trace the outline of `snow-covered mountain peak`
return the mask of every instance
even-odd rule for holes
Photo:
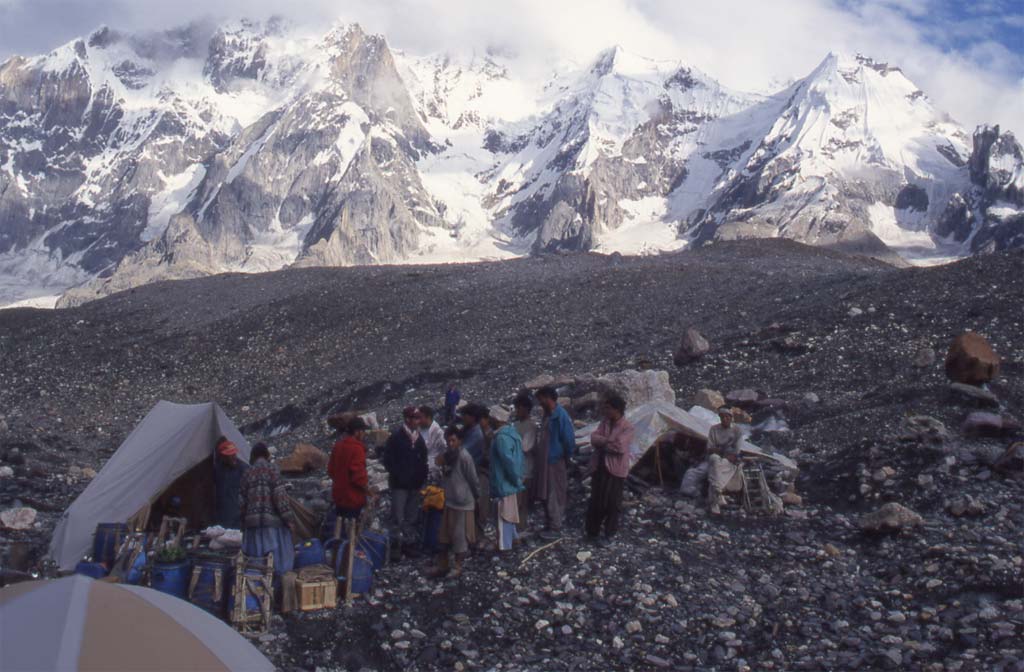
[[[897,68],[861,55],[829,54],[811,74],[767,96],[733,91],[685,62],[652,59],[615,45],[583,63],[553,63],[554,76],[543,75],[512,54],[457,52],[421,55],[392,50],[386,38],[341,21],[322,33],[274,19],[188,26],[141,36],[104,27],[41,56],[10,59],[0,65],[0,302],[59,292],[93,278],[81,296],[93,296],[153,280],[227,271],[271,270],[289,265],[471,260],[563,249],[647,253],[729,237],[784,236],[816,244],[950,254],[1017,244],[1022,200],[1022,151],[1012,135],[987,128],[971,138],[941,111]]]

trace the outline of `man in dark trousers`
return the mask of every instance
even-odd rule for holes
[[[340,518],[357,519],[367,502],[369,491],[366,463],[366,450],[364,439],[368,426],[362,418],[356,417],[347,425],[347,430],[334,445],[330,458],[327,471],[332,481],[332,498],[336,508],[336,513]]]
[[[483,425],[484,420],[489,412],[487,408],[475,403],[470,403],[463,407],[461,415],[464,425],[462,447],[473,459],[476,468],[479,485],[479,495],[475,512],[475,521],[477,528],[477,542],[482,544],[486,543],[486,526],[491,517],[489,513],[490,503],[489,451]]]
[[[594,449],[590,466],[592,474],[590,499],[585,524],[588,539],[598,541],[603,526],[606,539],[611,539],[618,529],[624,485],[629,472],[631,460],[631,449],[634,439],[634,427],[624,416],[626,404],[621,396],[612,393],[604,402],[601,409],[603,419],[596,430],[591,434],[591,444]]]
[[[239,501],[241,480],[248,468],[247,464],[238,459],[238,450],[234,443],[222,436],[217,439],[213,461],[215,489],[215,506],[216,524],[229,529],[241,529],[240,505]]]
[[[568,465],[575,450],[575,432],[573,424],[567,412],[559,404],[556,390],[550,387],[543,387],[536,392],[536,397],[544,411],[540,441],[547,450],[542,452],[547,456],[543,465],[537,465],[539,472],[538,477],[543,483],[547,529],[539,535],[543,540],[552,541],[561,537],[567,504],[568,478]]]
[[[407,407],[403,412],[403,424],[393,431],[385,446],[382,462],[389,475],[389,484],[391,495],[391,509],[390,522],[392,547],[396,550],[392,559],[400,560],[403,553],[412,557],[418,557],[416,526],[420,508],[420,490],[426,483],[428,472],[426,444],[419,431],[420,415],[416,407]]]

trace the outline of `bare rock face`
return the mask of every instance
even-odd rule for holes
[[[863,531],[873,533],[888,533],[897,532],[923,524],[923,517],[906,507],[896,502],[889,502],[876,511],[863,516],[860,521],[860,526]]]
[[[689,328],[685,332],[673,358],[674,363],[678,366],[683,366],[705,355],[710,349],[710,344],[704,336],[695,328]]]
[[[952,380],[956,382],[973,385],[980,385],[991,381],[998,375],[1000,367],[1000,359],[986,339],[982,336],[974,332],[965,332],[954,340],[946,356],[945,365],[946,374]]]
[[[633,407],[650,402],[662,402],[674,404],[676,399],[675,393],[671,385],[668,372],[664,371],[642,371],[628,370],[600,376],[596,381],[599,385],[622,395],[629,407]]]
[[[1000,130],[999,126],[981,125],[975,131],[973,137],[973,149],[968,162],[971,187],[952,195],[940,217],[936,233],[960,242],[969,241],[973,252],[988,252],[1024,246],[1024,149],[1011,132]]]
[[[709,389],[701,389],[696,392],[693,401],[694,404],[715,412],[720,408],[725,405],[725,400],[721,393],[715,390]]]

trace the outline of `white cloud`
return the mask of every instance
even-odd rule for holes
[[[468,0],[307,0],[301,4],[274,0],[226,0],[215,5],[219,15],[265,17],[275,13],[320,28],[339,18],[360,21],[368,30],[384,33],[394,46],[416,52],[496,48],[519,55],[525,67],[549,68],[560,58],[586,59],[614,43],[645,56],[683,59],[736,88],[763,89],[769,82],[807,75],[829,51],[860,52],[898,65],[943,109],[969,127],[981,122],[997,123],[1024,133],[1024,56],[985,36],[992,20],[977,16],[958,22],[945,21],[940,0],[715,0],[506,0],[497,3]],[[9,49],[41,51],[103,23],[130,29],[157,29],[180,24],[211,12],[208,0],[0,0],[0,43]],[[1003,20],[1012,25],[1013,17],[1004,13]]]

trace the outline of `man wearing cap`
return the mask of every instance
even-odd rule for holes
[[[241,521],[239,497],[242,477],[249,466],[238,459],[238,450],[236,445],[225,437],[221,435],[215,445],[215,454],[213,460],[215,492],[215,523],[222,527],[230,529],[240,529]]]
[[[742,487],[742,477],[739,464],[739,453],[742,434],[739,428],[733,424],[733,418],[731,410],[723,406],[718,411],[720,423],[711,428],[708,435],[708,497],[710,514],[720,514],[720,506],[723,501],[722,491],[736,491]]]
[[[420,418],[419,427],[428,451],[428,467],[430,482],[436,484],[440,483],[442,478],[441,469],[436,463],[437,457],[445,452],[447,448],[444,432],[436,421],[434,410],[429,406],[424,405],[419,407]]]
[[[418,408],[410,406],[403,410],[403,423],[392,432],[385,445],[382,462],[389,476],[389,486],[391,494],[391,538],[395,551],[393,558],[399,561],[404,553],[412,557],[418,557],[416,526],[420,507],[420,490],[426,483],[428,472],[426,444],[419,431],[420,415]]]

